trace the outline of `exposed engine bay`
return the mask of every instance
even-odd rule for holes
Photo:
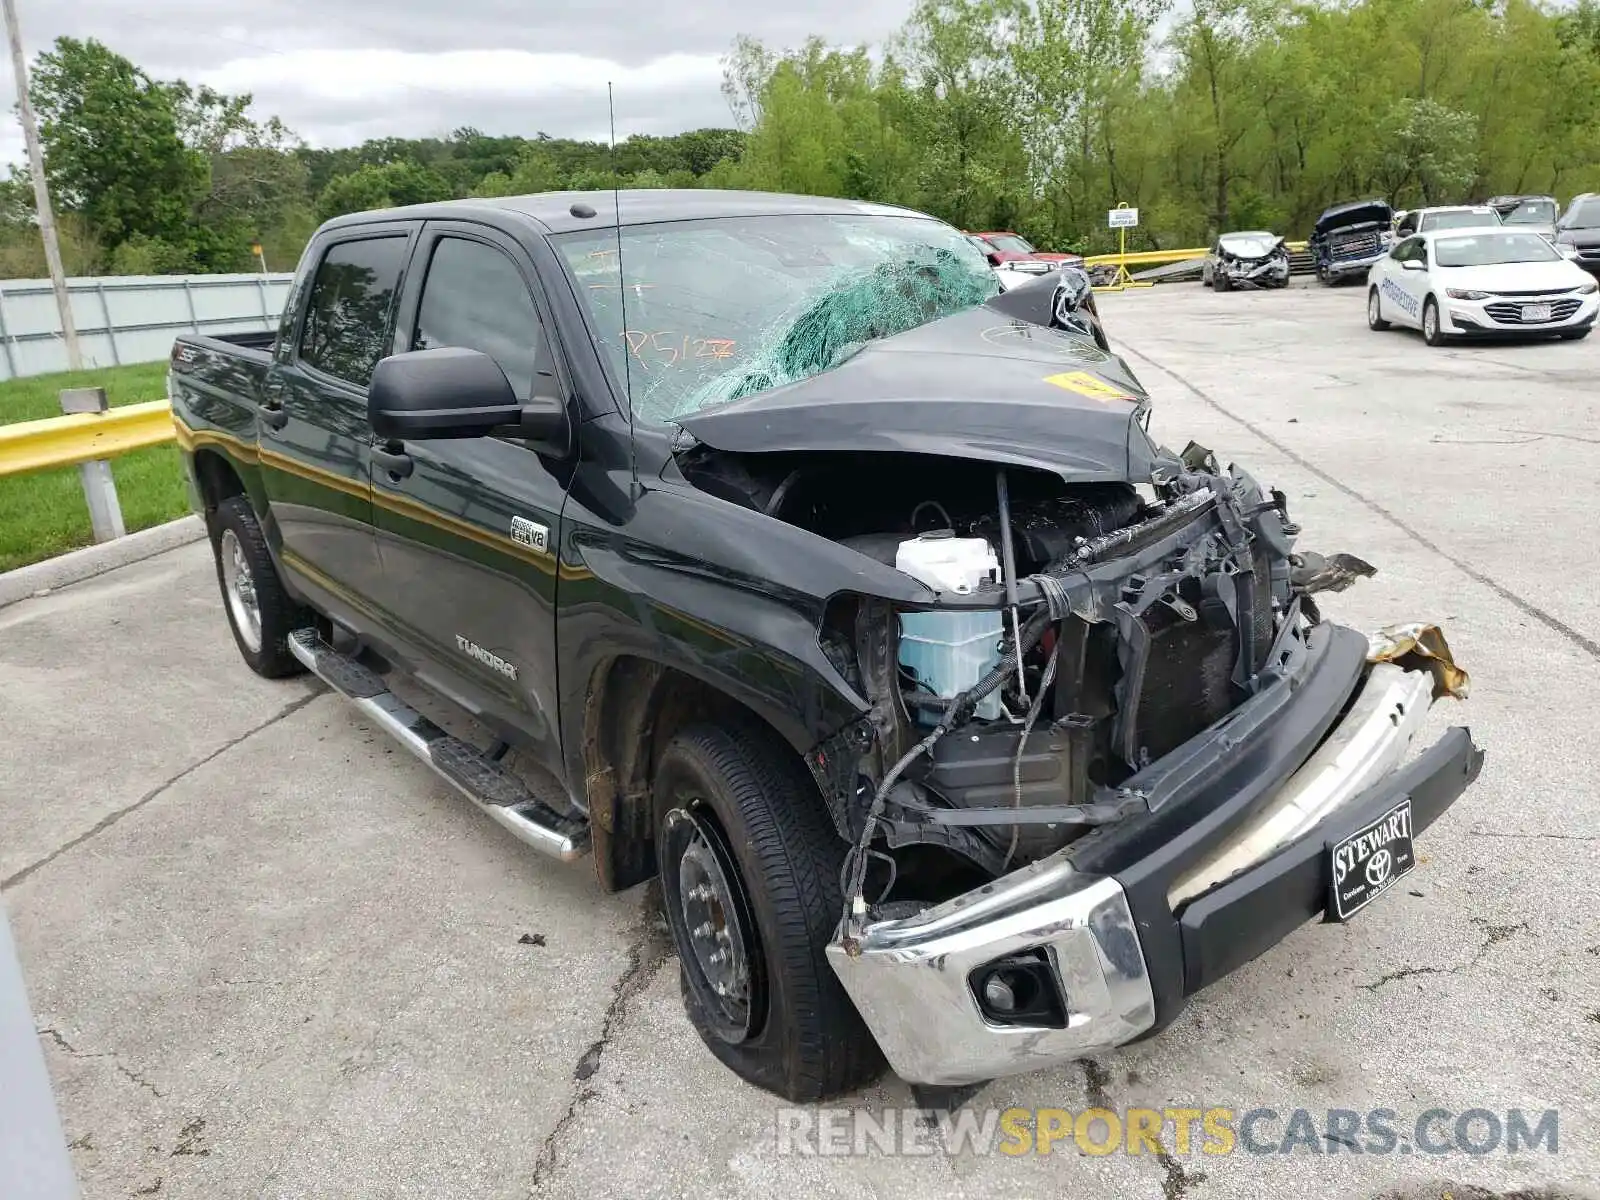
[[[838,670],[870,702],[870,717],[817,750],[810,762],[842,834],[855,844],[856,898],[871,861],[899,880],[895,895],[938,899],[954,879],[991,878],[1057,851],[1090,830],[1147,808],[1152,798],[1124,783],[1232,711],[1287,662],[1300,628],[1319,619],[1310,592],[1341,589],[1374,569],[1354,556],[1299,556],[1281,492],[1266,493],[1237,467],[1224,472],[1202,446],[1162,461],[1148,485],[1068,482],[1048,471],[919,454],[728,453],[697,444],[676,456],[686,478],[700,489],[834,541],[924,582],[934,593],[922,611],[864,595],[835,595],[822,622],[823,647]],[[871,845],[880,833],[889,853]]]

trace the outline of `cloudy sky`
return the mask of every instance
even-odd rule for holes
[[[349,145],[374,136],[430,136],[467,124],[489,132],[601,138],[606,132],[606,81],[615,83],[619,138],[632,132],[665,133],[731,122],[720,88],[719,58],[741,32],[776,46],[795,45],[814,32],[835,43],[878,42],[903,22],[912,0],[810,0],[798,5],[747,0],[275,0],[16,0],[28,59],[62,35],[98,39],[161,79],[179,77],[254,96],[257,116],[277,115],[312,145]],[[0,162],[23,159],[21,132],[14,116],[15,84],[7,56],[3,65],[5,123],[0,126]]]

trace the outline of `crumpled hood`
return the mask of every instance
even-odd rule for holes
[[[1266,257],[1274,251],[1280,239],[1274,236],[1257,233],[1233,233],[1224,235],[1218,240],[1222,250],[1237,257],[1247,259],[1257,259]]]
[[[1386,225],[1391,221],[1394,212],[1387,203],[1379,200],[1352,202],[1327,208],[1319,217],[1315,226],[1315,232],[1325,235],[1343,229],[1359,225],[1375,224]]]
[[[1087,339],[1003,316],[982,305],[869,344],[838,366],[805,379],[676,418],[676,422],[702,443],[727,452],[828,451],[910,452],[978,459],[1053,471],[1070,482],[1148,481],[1155,452],[1139,420],[1147,409],[1147,393],[1120,359],[1105,353]]]

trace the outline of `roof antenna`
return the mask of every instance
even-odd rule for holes
[[[610,134],[610,157],[613,176],[614,222],[619,290],[619,316],[621,328],[626,406],[630,433],[629,444],[630,473],[636,496],[638,489],[637,459],[630,361],[632,350],[626,313],[626,281],[623,271],[620,202],[620,174],[617,166],[614,98],[612,81],[607,82]]]

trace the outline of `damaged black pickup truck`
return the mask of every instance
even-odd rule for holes
[[[354,215],[325,224],[309,245],[275,336],[179,337],[168,387],[196,506],[209,525],[226,614],[245,660],[266,677],[312,670],[517,837],[563,860],[592,849],[601,886],[622,890],[658,876],[691,1020],[711,1052],[752,1084],[800,1100],[860,1087],[887,1064],[913,1084],[960,1086],[1102,1052],[1161,1030],[1194,994],[1312,919],[1346,919],[1415,865],[1414,840],[1476,777],[1482,756],[1463,727],[1407,755],[1432,701],[1467,689],[1439,630],[1421,622],[1369,637],[1321,619],[1313,596],[1373,571],[1357,557],[1300,553],[1284,497],[1194,445],[1174,454],[1150,440],[1148,395],[1083,313],[1083,295],[1049,277],[1002,293],[981,253],[943,221],[877,204],[743,193],[639,191],[577,194],[466,201]],[[477,718],[478,742],[455,737],[419,711],[440,700]]]

